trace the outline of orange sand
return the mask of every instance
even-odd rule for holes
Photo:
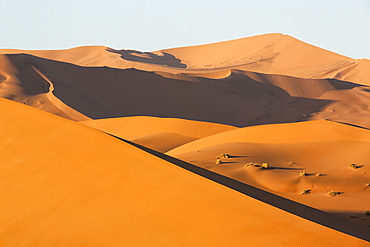
[[[303,246],[328,245],[339,243],[343,246],[367,246],[365,242],[303,219],[263,203],[193,174],[98,131],[22,105],[1,99],[0,103],[1,115],[2,156],[0,216],[2,223],[0,227],[1,246],[94,246],[173,246],[179,243],[186,245],[208,245],[211,241],[214,246],[255,244],[293,246],[299,243]]]
[[[0,50],[0,98],[0,133],[1,137],[0,202],[0,246],[246,246],[368,246],[369,235],[370,216],[364,214],[370,207],[370,99],[370,63],[368,59],[355,60],[312,46],[287,35],[269,34],[213,44],[148,52],[117,50],[101,46],[83,47],[57,51]],[[232,156],[216,166],[217,155],[227,152]],[[251,162],[261,164],[267,161],[271,169],[245,165]],[[206,168],[194,173],[179,167]],[[237,188],[224,182],[237,183],[227,177],[240,181]],[[334,197],[325,196],[330,191],[339,192]],[[215,172],[225,176],[214,180]],[[356,169],[348,167],[354,162]],[[316,211],[313,207],[330,213]]]

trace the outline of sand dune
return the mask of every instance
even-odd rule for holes
[[[172,246],[180,242],[186,245],[206,245],[211,241],[216,246],[230,245],[243,247],[245,243],[289,246],[298,243],[304,246],[329,245],[341,243],[340,246],[367,246],[366,242],[290,214],[193,174],[159,158],[155,157],[105,134],[61,118],[1,98],[0,107],[2,112],[1,121],[2,150],[6,150],[1,157],[2,162],[1,183],[0,239],[3,246],[75,246],[79,245],[120,246],[125,245],[148,246]],[[266,229],[265,224],[271,225]]]
[[[134,142],[158,151],[164,152],[192,141],[201,138],[225,131],[236,129],[236,127],[213,123],[193,121],[183,119],[143,117],[128,117],[122,118],[100,119],[81,122],[84,124],[121,138],[134,141]]]
[[[221,133],[194,141],[171,150],[167,154],[238,180],[278,194],[285,197],[328,212],[339,213],[344,217],[365,225],[370,224],[370,218],[365,216],[364,212],[370,207],[368,183],[370,170],[369,162],[370,158],[370,130],[360,128],[328,121],[312,121],[297,123],[257,126],[238,129]],[[227,153],[231,155],[231,159],[223,159],[224,163],[218,165],[214,163],[220,153]],[[263,169],[257,166],[249,165],[251,163],[268,163],[272,169]],[[336,197],[329,198],[325,195],[332,190],[339,193]],[[304,190],[308,190],[309,195],[300,195]],[[356,164],[356,169],[349,168],[351,164]],[[306,171],[306,175],[299,174]]]
[[[260,124],[301,121],[305,120],[330,119],[370,128],[370,114],[369,102],[366,97],[360,101],[345,101],[348,89],[353,94],[360,94],[370,89],[364,86],[362,92],[356,89],[362,85],[368,85],[368,73],[369,61],[365,59],[355,60],[312,46],[286,35],[270,34],[213,44],[164,50],[150,53],[130,50],[116,50],[101,46],[82,47],[65,50],[43,51],[1,50],[2,58],[2,77],[15,84],[0,92],[4,97],[42,109],[70,119],[76,120],[132,116],[172,117],[227,124],[241,127]],[[324,97],[328,92],[335,92],[336,97]]]
[[[332,103],[343,103],[340,96],[333,100],[323,98],[324,93],[335,91],[340,95],[346,89],[364,88],[361,92],[353,89],[353,93],[362,93],[366,91],[367,87],[343,81],[322,79],[321,80],[257,74],[252,72],[232,71],[228,76],[215,79],[221,74],[205,73],[200,77],[193,77],[188,74],[173,74],[165,72],[151,72],[133,69],[115,69],[103,67],[83,67],[72,64],[48,60],[28,55],[19,55],[6,55],[7,59],[13,64],[15,69],[20,68],[17,74],[18,85],[24,88],[32,87],[31,91],[20,92],[15,89],[7,89],[5,97],[14,99],[20,102],[26,97],[41,98],[44,94],[53,95],[53,100],[43,101],[42,106],[34,103],[25,101],[25,103],[72,119],[81,120],[87,117],[92,119],[134,116],[149,116],[171,118],[179,118],[226,124],[240,127],[268,123],[292,122],[313,119],[335,118],[336,121],[349,123],[370,128],[368,121],[356,121],[360,118],[370,117],[370,108],[364,108],[359,112],[353,112],[349,115],[345,114],[349,107],[354,109],[360,105],[368,106],[369,102],[365,98],[360,102],[353,102],[345,103],[346,107],[337,107],[335,114],[329,107]],[[32,76],[26,71],[35,71]],[[34,78],[31,85],[28,78]]]
[[[303,143],[312,142],[335,141],[353,141],[370,142],[370,130],[365,129],[329,121],[319,120],[321,121],[311,121],[283,124],[276,124],[256,126],[241,128],[213,135],[188,144],[171,151],[172,154],[180,154],[181,152],[204,147],[211,145],[215,145],[233,142],[271,143]]]
[[[143,52],[131,50],[117,50],[102,46],[79,47],[65,50],[55,50],[45,51],[5,49],[0,50],[0,54],[28,54],[52,60],[70,63],[81,66],[96,67],[104,66],[121,69],[132,68],[149,71],[163,71],[173,73],[198,73],[205,70],[216,71],[235,69],[271,74],[278,74],[304,78],[329,78],[353,82],[369,86],[368,82],[370,78],[369,69],[370,62],[366,59],[353,59],[319,48],[296,39],[288,35],[276,34],[266,34],[241,39],[197,46],[161,50],[153,52]]]
[[[182,119],[168,118],[160,118],[142,116],[138,117],[129,117],[121,118],[103,119],[84,121],[81,123],[125,139],[129,139],[138,138],[142,136],[152,134],[164,132],[169,132],[192,137],[197,139],[206,137],[211,135],[230,130],[237,129],[236,127],[220,124],[204,122],[200,122]]]
[[[279,74],[305,78],[330,78],[349,81],[367,85],[369,80],[369,74],[367,69],[363,69],[363,67],[368,67],[369,61],[365,59],[357,60],[346,57],[311,45],[298,40],[288,35],[276,34],[267,34],[229,41],[197,46],[162,50],[162,53],[170,54],[181,60],[189,68],[210,68],[231,67],[251,71],[270,74]]]
[[[38,108],[69,119],[78,120],[88,120],[89,118],[71,108],[65,104],[53,94],[54,88],[53,84],[35,67],[28,61],[26,56],[22,55],[12,56],[0,55],[0,78],[1,82],[0,93],[1,97],[9,99]]]
[[[166,152],[173,149],[177,147],[193,141],[197,139],[195,138],[187,136],[186,136],[171,132],[163,132],[159,133],[151,134],[132,139],[133,142],[152,149],[161,152]]]
[[[79,47],[65,50],[45,51],[0,50],[0,98],[0,134],[1,138],[0,201],[0,246],[179,246],[298,246],[368,246],[370,218],[365,212],[370,210],[370,164],[370,62],[366,59],[356,60],[318,48],[283,34],[269,34],[212,44],[148,52],[117,50],[102,46]],[[221,158],[222,164],[215,164],[221,152],[230,154],[229,159]]]

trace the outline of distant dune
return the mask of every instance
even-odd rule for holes
[[[330,78],[354,82],[366,85],[368,85],[370,73],[367,69],[361,69],[370,65],[369,60],[365,59],[358,60],[339,55],[311,45],[298,40],[288,35],[276,34],[267,34],[230,41],[204,45],[189,47],[169,49],[160,51],[161,54],[169,54],[179,59],[186,64],[188,68],[212,68],[229,67],[258,72],[262,73],[287,75],[304,78]]]
[[[9,49],[0,50],[0,54],[20,54],[25,53],[48,59],[70,63],[82,66],[88,66],[99,67],[104,66],[123,69],[133,68],[151,71],[161,70],[170,71],[174,69],[185,72],[191,70],[195,71],[201,69],[216,70],[228,68],[271,74],[279,74],[305,78],[328,78],[342,80],[367,85],[370,77],[369,67],[370,61],[366,59],[353,59],[319,48],[296,39],[290,36],[276,33],[278,34],[268,34],[211,44],[162,50],[153,52],[143,52],[131,50],[116,50],[102,46],[79,47],[66,50],[36,51],[28,50],[28,51]],[[164,64],[168,68],[162,68]]]
[[[83,47],[57,51],[36,51],[2,50],[0,78],[7,87],[0,88],[0,93],[3,97],[36,107],[73,120],[79,120],[134,116],[147,116],[185,119],[218,123],[241,127],[260,124],[290,122],[314,119],[329,119],[370,128],[369,91],[367,75],[370,64],[368,60],[354,60],[310,45],[285,35],[270,34],[214,44],[144,53],[130,50],[117,51],[103,46]],[[272,58],[260,60],[260,57],[276,54]],[[349,94],[359,100],[347,100]],[[244,65],[244,60],[248,61],[249,65]],[[206,66],[205,62],[215,64]]]
[[[93,46],[51,51],[0,50],[0,151],[0,246],[180,246],[368,246],[370,238],[370,61],[365,59],[356,60],[327,51],[282,34],[268,34],[211,44],[148,52],[117,50],[102,46]]]

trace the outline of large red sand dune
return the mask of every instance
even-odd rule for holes
[[[4,97],[42,109],[72,119],[77,120],[132,116],[146,116],[178,118],[227,124],[237,126],[245,126],[270,123],[291,122],[313,119],[323,119],[327,118],[362,126],[370,128],[370,109],[367,97],[369,93],[369,87],[332,79],[307,79],[278,75],[267,75],[237,70],[233,70],[225,77],[212,73],[198,74],[194,77],[190,74],[179,74],[175,72],[151,72],[133,69],[116,69],[104,67],[83,67],[73,64],[44,59],[29,55],[15,54],[3,56],[4,69],[2,71],[3,85],[10,85],[0,89]],[[346,101],[348,92],[360,100],[354,101]],[[336,93],[336,98],[329,97],[331,91]]]
[[[256,245],[295,246],[299,244],[303,246],[327,246],[335,244],[339,246],[367,246],[366,242],[290,214],[184,170],[172,164],[100,132],[81,125],[16,103],[0,99],[2,151],[1,160],[0,240],[2,246],[146,246],[201,245],[223,246],[227,245],[242,246],[246,243]]]
[[[321,49],[282,34],[269,34],[219,43],[149,52],[113,49],[102,46],[80,47],[64,50],[44,51],[0,50],[0,98],[0,131],[1,140],[0,199],[0,246],[246,246],[367,246],[369,241],[370,209],[370,129],[370,61],[366,59],[353,59]],[[231,155],[220,164],[215,164],[220,153]],[[268,163],[270,169],[260,167],[262,163]]]
[[[354,82],[367,85],[370,77],[369,66],[370,62],[366,59],[353,59],[319,48],[296,39],[290,36],[276,33],[278,34],[268,34],[211,44],[162,50],[153,52],[143,52],[132,50],[116,50],[102,46],[79,47],[61,51],[55,50],[48,51],[20,50],[8,49],[0,50],[0,54],[20,54],[25,53],[53,60],[71,63],[82,66],[93,66],[98,67],[105,66],[123,69],[134,68],[152,71],[172,71],[176,69],[181,72],[190,73],[206,69],[213,71],[228,68],[233,68],[270,74],[281,74],[304,78],[330,78]]]
[[[365,84],[369,86],[369,70],[362,67],[369,67],[369,60],[365,59],[352,59],[311,45],[298,40],[288,35],[276,34],[267,34],[230,41],[190,47],[168,49],[156,52],[160,54],[172,55],[178,59],[189,68],[216,68],[225,67],[236,68],[245,70],[271,74],[280,74],[306,78],[331,78]]]

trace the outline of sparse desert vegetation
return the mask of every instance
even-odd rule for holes
[[[342,194],[342,192],[339,192],[332,190],[328,192],[327,191],[326,196],[331,197],[336,196]]]
[[[310,193],[312,191],[309,189],[304,189],[301,193],[301,195],[306,195]]]
[[[261,168],[267,169],[271,169],[271,166],[267,163],[262,163]]]
[[[230,155],[226,153],[223,153],[219,155],[218,158],[221,159],[221,158],[226,159],[230,158]]]
[[[265,169],[271,169],[271,166],[267,163],[261,163],[263,164],[259,163],[250,162],[246,164],[245,163],[244,168],[253,166],[254,167],[259,167]]]
[[[224,162],[220,159],[217,159],[215,163],[217,165],[222,164]]]
[[[356,169],[359,167],[354,163],[353,163],[349,165],[349,168],[352,169]]]
[[[299,176],[304,176],[308,175],[306,171],[303,171],[299,173]]]
[[[253,166],[254,163],[252,162],[250,162],[246,164],[245,163],[244,168],[248,167]]]

